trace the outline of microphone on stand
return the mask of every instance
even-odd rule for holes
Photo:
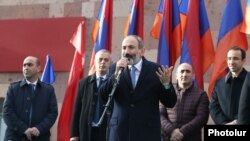
[[[121,69],[120,67],[116,77],[116,80],[119,81],[122,71],[123,73],[124,67],[121,67]]]
[[[107,113],[108,107],[110,107],[111,102],[113,98],[114,93],[119,82],[121,74],[125,68],[124,67],[120,67],[117,74],[116,79],[115,77],[116,81],[114,83],[113,87],[110,94],[109,95],[107,103],[106,102],[104,110],[97,124],[97,126],[100,126],[102,124],[105,114]],[[123,57],[127,59],[127,61],[133,61],[133,60],[127,57]]]

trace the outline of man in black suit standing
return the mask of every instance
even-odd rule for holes
[[[4,103],[3,110],[3,117],[7,127],[4,141],[50,141],[50,129],[55,122],[58,114],[57,102],[53,86],[40,81],[39,77],[39,73],[41,68],[39,59],[33,56],[29,56],[24,59],[23,64],[23,74],[24,78],[23,80],[11,83],[8,89],[6,98]]]
[[[170,81],[171,79],[171,72],[173,67],[168,68],[162,67],[156,64],[145,59],[144,55],[145,49],[141,38],[135,35],[130,35],[125,37],[122,43],[122,58],[114,65],[112,65],[110,70],[113,70],[111,77],[102,86],[99,90],[103,97],[107,98],[111,91],[117,75],[120,75],[120,79],[115,91],[113,99],[114,101],[113,109],[109,126],[110,131],[109,134],[109,141],[161,141],[160,127],[159,100],[167,107],[173,107],[176,102],[176,95],[173,87]]]
[[[110,52],[106,50],[102,49],[96,53],[95,60],[95,67],[96,71],[95,73],[80,80],[79,83],[77,93],[72,120],[71,124],[70,141],[105,141],[106,139],[106,131],[107,119],[104,119],[104,122],[100,126],[97,124],[99,120],[104,109],[104,104],[105,104],[101,97],[98,93],[97,91],[103,81],[106,81],[107,77],[106,75],[108,69],[111,62]]]
[[[250,73],[248,72],[245,79],[244,83],[242,87],[241,96],[240,95],[238,114],[238,124],[241,125],[250,125]]]
[[[247,71],[244,67],[244,65],[246,61],[246,53],[242,48],[238,46],[233,46],[235,47],[230,48],[227,53],[227,64],[230,71],[223,77],[217,80],[215,84],[214,88],[212,92],[212,95],[209,106],[210,114],[215,124],[220,125],[235,125],[237,124],[239,109],[241,93],[243,89],[243,85],[247,75]]]

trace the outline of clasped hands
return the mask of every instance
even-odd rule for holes
[[[40,135],[40,131],[35,127],[31,127],[33,128],[29,128],[23,133],[26,135],[27,139],[31,141],[32,140],[32,136],[39,136]]]
[[[180,130],[181,129],[177,128],[176,129],[175,128],[171,134],[170,141],[182,141],[184,137],[184,136]]]

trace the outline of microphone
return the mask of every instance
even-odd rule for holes
[[[124,67],[120,67],[117,74],[116,79],[118,81],[119,81],[121,74],[125,68]],[[128,61],[130,61],[130,59],[129,58],[125,56],[126,57],[122,57]]]

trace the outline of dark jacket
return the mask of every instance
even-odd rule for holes
[[[247,72],[244,68],[237,78],[233,78],[231,72],[230,72],[224,77],[218,80],[215,85],[212,94],[212,98],[209,106],[210,114],[215,124],[219,124],[222,125],[226,123],[230,122],[236,119],[238,119],[238,113],[239,101],[242,88]]]
[[[162,131],[163,141],[170,141],[171,133],[172,133],[174,129],[179,128],[182,133],[183,133],[184,137],[185,138],[181,141],[200,141],[202,140],[201,131],[204,125],[207,123],[209,115],[209,111],[208,107],[209,103],[208,97],[206,92],[193,85],[191,87],[184,91],[179,88],[175,85],[175,87],[177,95],[177,101],[176,105],[172,108],[166,108],[164,105],[160,104],[161,123],[162,127]]]
[[[143,58],[141,71],[135,89],[133,89],[128,68],[124,69],[121,75],[119,83],[114,94],[114,104],[111,119],[109,123],[110,132],[109,133],[109,141],[161,141],[160,132],[160,124],[159,103],[159,99],[163,103],[168,107],[173,107],[176,102],[176,96],[172,84],[169,89],[165,89],[161,82],[156,74],[156,72],[160,66]],[[102,95],[107,98],[110,93],[112,88],[115,81],[115,76],[111,76],[109,80],[99,89]],[[114,65],[110,67],[116,67]],[[115,70],[114,68],[109,70]]]
[[[96,105],[96,100],[98,95],[97,91],[96,76],[95,74],[90,76],[89,76],[80,80],[78,87],[75,103],[72,121],[71,124],[71,128],[70,137],[79,137],[81,141],[91,141],[91,134],[92,124],[94,112]],[[106,137],[106,131],[107,121],[106,117],[103,121],[103,123],[100,128],[100,132],[103,139],[103,141]],[[103,105],[105,104],[101,98],[100,101],[100,114],[102,114],[104,107]]]
[[[238,120],[238,124],[243,125],[249,125],[250,123],[250,73],[247,73],[247,75],[245,79],[245,81],[242,87],[241,96],[239,103]]]
[[[34,94],[32,94],[32,90],[30,86],[26,83],[25,79],[17,82],[11,83],[8,89],[6,98],[4,103],[3,110],[3,117],[7,127],[5,135],[5,141],[11,140],[12,141],[20,141],[25,138],[24,132],[25,132],[27,128],[32,127],[37,127],[41,134],[37,137],[32,137],[32,141],[50,141],[50,129],[55,122],[58,114],[57,102],[53,86],[40,81],[38,81]],[[33,104],[32,117],[31,125],[29,127],[29,118],[31,102]]]

